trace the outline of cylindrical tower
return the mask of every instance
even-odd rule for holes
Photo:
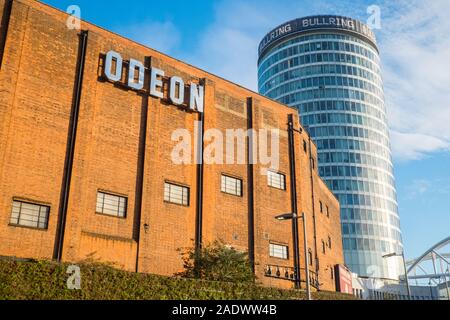
[[[343,241],[346,265],[359,276],[393,279],[398,279],[401,263],[397,258],[383,259],[383,254],[403,251],[389,136],[381,75],[379,53],[374,34],[368,26],[354,19],[338,16],[314,16],[294,20],[281,25],[269,33],[260,44],[258,67],[259,92],[268,97],[299,109],[302,125],[308,129],[319,150],[319,173],[340,200]]]

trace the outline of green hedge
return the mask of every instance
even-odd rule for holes
[[[81,269],[81,290],[67,290],[67,280],[69,276],[66,272],[68,264],[61,264],[45,261],[17,261],[9,260],[0,260],[0,300],[20,300],[24,299],[41,300],[141,300],[256,300],[266,299],[273,300],[306,299],[303,291],[281,290],[256,286],[248,283],[231,283],[202,281],[127,272],[115,269],[106,265],[86,264],[79,265]],[[331,292],[319,292],[312,294],[315,300],[342,300],[353,299],[352,296]]]

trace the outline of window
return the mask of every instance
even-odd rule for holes
[[[114,195],[99,191],[97,194],[97,198],[96,211],[97,213],[115,217],[124,218],[126,217],[127,205],[127,199],[126,197]]]
[[[189,206],[189,188],[187,187],[182,186],[173,184],[167,182],[165,183],[164,194],[164,201],[175,204],[177,204],[185,206]]]
[[[21,226],[33,228],[43,229],[47,229],[48,225],[50,207],[42,205],[25,202],[17,200],[13,200],[12,207],[12,211],[10,221],[11,225]]]
[[[322,240],[322,249],[324,255],[326,252],[326,248],[325,241]]]
[[[313,257],[311,249],[308,250],[308,255],[309,265],[312,266],[313,264]]]
[[[330,216],[329,208],[327,205],[326,207],[326,214],[329,219]]]
[[[303,141],[303,149],[306,154],[307,152],[307,143],[304,139]]]
[[[280,173],[276,173],[272,171],[268,171],[267,173],[268,181],[268,185],[271,187],[276,188],[282,190],[286,190],[285,177],[286,176]]]
[[[272,244],[271,242],[270,247],[270,256],[273,257],[287,260],[288,258],[288,247],[284,245]]]
[[[332,245],[332,241],[330,235],[328,238],[328,246],[331,250]]]
[[[242,180],[235,178],[223,175],[222,174],[221,183],[221,191],[225,193],[237,196],[242,196]]]
[[[323,213],[323,205],[322,201],[319,201],[320,208],[320,212]]]

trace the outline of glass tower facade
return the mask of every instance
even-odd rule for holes
[[[319,173],[340,200],[344,254],[347,266],[359,276],[392,279],[398,279],[401,263],[397,258],[383,258],[383,254],[403,251],[389,136],[380,66],[379,54],[374,34],[367,26],[351,18],[336,16],[316,16],[297,19],[283,24],[270,32],[261,43],[259,50],[258,75],[259,92],[268,97],[298,109],[302,124],[309,132],[319,151]]]

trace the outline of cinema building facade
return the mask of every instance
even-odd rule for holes
[[[299,122],[297,111],[201,70],[83,21],[79,31],[67,28],[68,15],[39,2],[24,0],[0,1],[1,30],[0,115],[0,256],[43,259],[72,262],[89,261],[106,262],[128,271],[172,275],[183,269],[179,249],[207,244],[220,239],[230,246],[248,253],[258,279],[263,285],[284,288],[293,288],[294,257],[299,258],[301,286],[305,281],[305,261],[309,260],[313,285],[322,290],[336,290],[336,270],[342,269],[343,255],[338,201],[317,174],[317,148]],[[180,129],[193,135],[213,129],[220,133],[232,129],[279,130],[279,162],[277,170],[255,161],[229,163],[174,163],[173,150],[179,143],[172,134]],[[293,229],[298,230],[298,239],[303,239],[303,220],[280,221],[275,219],[278,215],[294,212],[306,214],[307,248],[293,236]],[[252,138],[246,138],[241,144],[247,161],[254,157]],[[205,147],[192,149],[206,152],[207,141],[198,134],[191,142]]]

